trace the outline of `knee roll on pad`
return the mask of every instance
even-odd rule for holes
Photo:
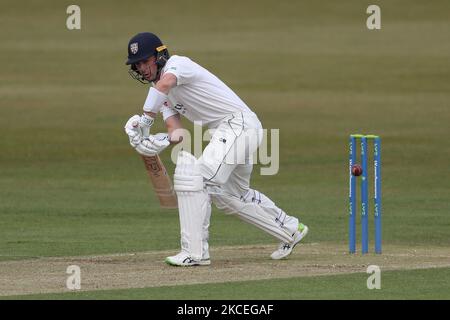
[[[177,192],[196,192],[201,191],[204,189],[203,182],[203,177],[201,176],[197,176],[182,174],[175,174],[174,177],[174,190]]]
[[[204,184],[202,175],[201,175],[197,160],[194,156],[185,151],[181,151],[178,156],[177,163],[174,176],[174,188],[176,192],[193,192],[200,191],[204,190]]]

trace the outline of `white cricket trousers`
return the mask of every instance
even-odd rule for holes
[[[250,181],[253,165],[253,154],[261,143],[263,135],[262,126],[255,113],[236,113],[222,120],[216,125],[210,141],[199,160],[201,173],[207,185],[207,190],[211,197],[213,203],[220,209],[229,214],[235,214],[241,219],[259,228],[285,243],[293,243],[293,234],[297,231],[299,222],[297,218],[288,215],[266,196],[262,193],[250,188]],[[210,218],[210,212],[203,223],[203,231],[204,251],[208,252],[208,230]]]

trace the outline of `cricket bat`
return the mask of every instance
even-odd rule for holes
[[[160,206],[163,208],[178,208],[176,194],[174,190],[172,182],[163,163],[158,155],[153,156],[141,156],[144,162],[147,172],[149,176],[155,192],[159,200]]]

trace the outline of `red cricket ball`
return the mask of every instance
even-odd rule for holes
[[[351,169],[352,175],[356,176],[360,176],[361,175],[363,170],[362,169],[361,165],[357,164],[356,164],[354,165],[353,165]]]

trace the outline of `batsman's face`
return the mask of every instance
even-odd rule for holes
[[[151,57],[147,59],[142,61],[137,62],[136,65],[137,70],[145,79],[149,81],[153,81],[156,79],[157,73],[157,67],[156,62],[155,64],[156,59],[155,57]]]

